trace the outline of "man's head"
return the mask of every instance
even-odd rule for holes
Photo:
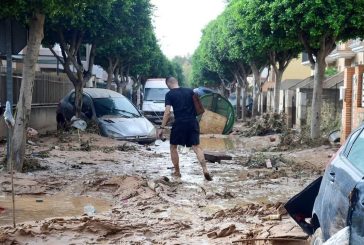
[[[176,78],[172,77],[167,77],[166,80],[166,84],[169,89],[178,88],[179,86],[178,84],[178,80]]]

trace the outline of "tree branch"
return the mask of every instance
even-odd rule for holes
[[[93,43],[91,45],[90,57],[89,58],[88,68],[85,75],[85,80],[88,80],[90,77],[91,79],[92,73],[94,62],[95,57],[96,53],[96,45],[97,44]]]
[[[84,32],[85,31],[81,31],[78,38],[78,41],[77,41],[75,49],[77,53],[78,53],[83,40]]]
[[[49,48],[51,52],[62,65],[64,66],[65,64],[64,60],[62,60],[60,56],[54,51],[53,47],[49,47]]]
[[[315,61],[313,57],[313,51],[310,46],[307,39],[304,37],[303,33],[299,33],[298,35],[300,40],[304,47],[307,52],[309,60],[312,66],[314,66],[316,62]]]

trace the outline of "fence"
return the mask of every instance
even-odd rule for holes
[[[58,103],[60,99],[64,97],[73,87],[66,74],[60,74],[46,73],[36,72],[33,90],[33,94],[32,105],[48,105]],[[14,105],[17,103],[19,95],[22,77],[22,73],[16,70],[13,73],[13,91]],[[6,68],[0,66],[0,102],[3,104],[6,100]]]

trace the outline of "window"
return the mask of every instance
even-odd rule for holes
[[[70,102],[73,106],[75,102],[75,93],[74,92],[70,95],[69,100],[69,104]]]
[[[92,103],[91,99],[87,96],[83,95],[82,111],[88,119],[91,119],[92,117],[92,106],[91,102]]]
[[[351,136],[347,142],[345,149],[343,153],[347,158],[348,153],[349,153],[351,148],[353,144],[353,143],[358,135],[360,131],[361,130],[358,130],[354,132]]]
[[[95,111],[97,117],[110,116],[120,116],[130,118],[139,117],[141,116],[139,112],[129,100],[123,97],[118,97],[114,98],[110,97],[111,98],[101,98],[93,99]]]
[[[169,89],[167,88],[146,88],[145,91],[144,100],[147,101],[165,101],[165,96],[169,91]]]
[[[361,131],[360,135],[358,136],[352,145],[347,158],[352,164],[362,172],[364,173],[364,131]]]

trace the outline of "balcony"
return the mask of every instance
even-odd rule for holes
[[[364,50],[364,44],[363,40],[358,38],[359,39],[352,40],[349,46],[352,50],[352,51],[356,53],[363,52]]]
[[[356,54],[350,47],[352,42],[350,40],[349,42],[343,43],[338,44],[336,48],[327,56],[326,61],[327,63],[331,63],[335,61],[340,58],[348,59],[352,59]]]

